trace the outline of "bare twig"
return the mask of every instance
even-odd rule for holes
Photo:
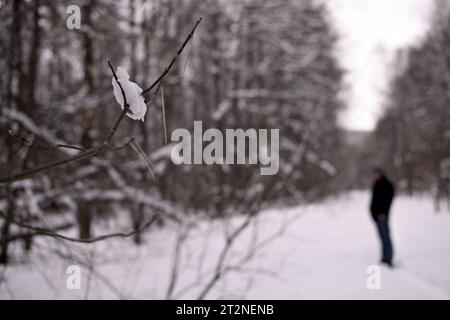
[[[92,264],[92,268],[90,270],[91,273],[96,276],[96,278],[105,284],[119,299],[126,300],[127,298],[122,292],[122,290],[121,290],[112,284],[110,280],[105,276],[104,276],[102,272],[96,270],[94,266]],[[78,264],[86,268],[90,268],[90,265],[80,257],[78,257],[75,255],[70,254],[68,255],[58,250],[52,249],[51,252],[57,256],[65,260],[73,261],[76,264]]]
[[[160,82],[154,93],[146,104],[146,106],[150,106],[153,101],[157,96],[160,90],[162,83],[163,82]]]
[[[122,112],[112,127],[110,132],[102,144],[98,147],[93,149],[89,149],[82,152],[74,156],[60,160],[55,161],[50,163],[35,167],[18,174],[14,174],[8,177],[0,179],[0,184],[5,183],[10,183],[19,180],[24,179],[30,176],[49,169],[66,164],[73,162],[78,161],[96,156],[105,151],[110,150],[109,144],[112,138],[116,132],[119,125],[123,119],[125,115],[129,109],[129,107],[126,101],[125,93],[120,82],[119,82],[116,74],[111,64],[108,59],[108,64],[112,71],[114,77],[119,85],[123,95],[124,99],[124,108]]]
[[[135,140],[132,136],[127,142],[121,145],[116,146],[111,149],[112,151],[116,151],[121,150],[132,144]]]
[[[190,226],[188,225],[185,230],[181,230],[176,239],[175,251],[174,252],[171,271],[170,276],[169,283],[166,295],[166,299],[171,299],[176,286],[179,274],[180,265],[180,261],[182,254],[182,247],[187,237],[190,230]]]
[[[164,137],[164,141],[166,145],[168,142],[167,130],[166,117],[165,103],[163,87],[161,87],[161,99],[162,115],[163,121]]]
[[[172,59],[168,66],[166,67],[164,71],[147,89],[143,90],[142,95],[143,95],[150,91],[159,83],[160,83],[169,72],[184,49],[187,44],[191,39],[197,27],[203,18],[201,16],[197,21],[185,40],[179,49],[177,53]]]
[[[109,143],[117,130],[120,124],[124,117],[128,112],[130,108],[129,104],[127,103],[126,96],[125,92],[122,86],[110,61],[108,60],[107,62],[113,74],[113,76],[119,87],[121,91],[124,102],[124,105],[122,113],[119,116],[111,129],[109,134],[105,140],[103,144],[105,145],[109,144]]]
[[[132,140],[130,145],[135,152],[142,157],[147,167],[147,168],[151,175],[154,181],[155,180],[156,180],[155,170],[154,169],[150,159],[149,158],[142,149],[138,143],[134,140]]]
[[[253,258],[265,248],[274,242],[282,236],[288,227],[292,225],[296,220],[302,216],[301,214],[295,214],[295,215],[287,219],[276,231],[259,241],[255,243],[248,249],[244,255],[233,264],[226,264],[226,258],[228,253],[232,248],[233,244],[236,243],[237,237],[245,231],[251,222],[248,216],[231,234],[227,236],[228,240],[223,247],[216,264],[214,268],[210,268],[197,277],[197,279],[187,285],[177,292],[177,294],[173,298],[178,299],[182,298],[184,294],[202,284],[202,279],[208,274],[212,273],[212,275],[207,282],[199,296],[198,299],[204,299],[214,286],[230,272],[246,272],[259,273],[268,276],[274,277],[278,274],[273,271],[256,267],[257,268],[245,268],[245,265],[249,263]],[[255,217],[258,215],[252,215]]]
[[[14,234],[10,236],[5,240],[9,242],[10,242],[14,241],[28,237],[37,236],[41,234],[43,234],[39,231],[35,230],[32,230],[29,232]],[[57,231],[65,230],[70,228],[73,227],[73,223],[68,223],[54,227],[52,227],[52,231],[56,232]],[[0,214],[1,216],[1,212]]]
[[[206,235],[208,237],[203,241],[203,245],[198,257],[197,266],[197,274],[196,279],[183,287],[179,289],[177,293],[172,295],[171,299],[177,300],[181,298],[186,293],[201,284],[203,277],[203,270],[206,258],[207,258],[208,250],[210,242],[209,237],[213,230],[213,226],[211,223]]]
[[[13,137],[17,139],[21,142],[29,146],[30,147],[34,147],[49,151],[53,151],[59,148],[64,148],[77,150],[81,151],[85,151],[86,149],[85,148],[73,145],[63,144],[50,145],[50,146],[43,145],[36,142],[30,140],[15,133],[11,130],[9,130],[9,134]]]
[[[10,176],[0,179],[0,184],[11,183],[15,181],[24,179],[30,176],[35,174],[55,167],[73,162],[92,157],[98,155],[102,151],[106,150],[93,149],[89,149],[75,156],[55,161],[50,163],[35,167],[17,174],[14,174]]]
[[[198,297],[199,300],[203,300],[210,291],[214,286],[223,276],[228,270],[225,264],[226,258],[229,252],[232,248],[234,243],[239,236],[249,225],[254,216],[256,215],[257,211],[254,213],[249,214],[241,225],[233,231],[233,233],[226,238],[225,244],[221,251],[218,259],[216,265],[213,275],[207,283],[203,290],[201,292]]]
[[[188,51],[186,59],[183,67],[182,76],[181,78],[184,79],[185,72],[189,61],[190,59],[192,50],[193,42],[191,42],[189,46],[189,51]]]
[[[129,108],[129,106],[126,99],[126,95],[124,90],[118,78],[113,66],[112,65],[110,61],[111,60],[107,60],[107,62],[112,72],[113,76],[115,80],[119,86],[121,91],[124,102],[124,109]]]
[[[153,217],[139,228],[135,229],[132,231],[125,233],[115,233],[99,236],[94,238],[86,239],[82,239],[65,236],[54,231],[43,227],[37,227],[26,224],[15,220],[11,220],[11,223],[26,229],[32,230],[39,234],[44,236],[48,236],[65,240],[73,242],[86,243],[92,243],[107,239],[114,238],[127,238],[133,235],[138,232],[141,232],[152,224],[158,219],[158,215],[154,215]],[[5,218],[4,212],[0,212],[0,217]]]
[[[87,260],[88,270],[88,274],[85,289],[84,296],[84,300],[86,300],[88,299],[92,283],[92,277],[94,273],[93,271],[95,267],[95,244],[92,248],[92,250],[89,255],[89,259]]]
[[[129,105],[126,99],[126,95],[124,90],[110,61],[108,60],[108,64],[113,74],[113,76],[120,88],[124,101],[124,106],[123,110],[113,125],[109,133],[103,142],[99,147],[82,151],[80,154],[67,158],[59,160],[30,169],[20,173],[9,176],[4,178],[0,178],[0,184],[9,183],[26,178],[30,176],[46,170],[73,162],[78,161],[96,156],[108,150],[114,150],[114,148],[108,147],[119,126],[125,116],[129,110]],[[151,90],[162,81],[169,72],[173,65],[184,49],[187,43],[189,42],[202,18],[200,17],[178,51],[164,71],[152,84],[149,88],[143,91],[142,95]],[[60,145],[59,147],[69,148],[74,146],[64,145]]]

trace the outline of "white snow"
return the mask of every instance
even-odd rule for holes
[[[258,239],[262,240],[278,231],[280,226],[287,224],[287,229],[276,241],[263,248],[255,258],[238,272],[231,272],[215,288],[207,298],[289,299],[450,299],[450,212],[434,213],[432,200],[428,196],[412,198],[401,196],[394,201],[391,223],[397,266],[394,270],[381,267],[381,290],[369,290],[366,286],[368,266],[378,263],[379,246],[374,227],[367,211],[369,198],[367,192],[353,192],[318,204],[297,208],[270,210],[262,213],[259,221],[240,238],[235,248],[229,255],[229,261],[233,263],[239,261],[254,236],[255,227],[259,230]],[[140,247],[134,246],[130,240],[115,239],[88,246],[71,244],[70,255],[90,257],[96,261],[96,274],[89,283],[88,268],[83,266],[82,290],[68,290],[65,285],[67,277],[65,270],[73,261],[65,261],[50,255],[39,256],[51,248],[60,248],[53,240],[39,240],[39,248],[30,258],[31,263],[14,264],[1,271],[8,281],[0,283],[0,299],[21,298],[67,298],[71,299],[90,298],[120,298],[165,299],[174,248],[176,229],[172,224],[149,230],[145,236],[145,244]],[[225,225],[217,221],[213,223],[204,223],[190,233],[183,247],[184,252],[175,296],[182,298],[196,298],[205,280],[200,280],[200,286],[191,290],[180,290],[185,286],[196,282],[200,275],[211,270],[223,243],[222,232]],[[242,218],[233,218],[227,225],[236,225],[242,222]]]
[[[145,114],[147,110],[144,97],[141,95],[143,90],[135,83],[129,80],[130,77],[126,71],[122,67],[118,67],[116,72],[118,80],[122,87],[125,94],[126,102],[129,104],[131,113],[129,111],[127,114],[128,117],[135,120],[140,120],[144,121]],[[124,105],[124,100],[122,92],[119,85],[113,76],[112,81],[113,89],[116,100],[119,104],[123,111]]]

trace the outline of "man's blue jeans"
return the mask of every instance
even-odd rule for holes
[[[393,255],[393,248],[390,236],[388,221],[388,219],[385,215],[384,217],[378,217],[376,223],[378,231],[382,246],[382,262],[390,264],[392,263]]]

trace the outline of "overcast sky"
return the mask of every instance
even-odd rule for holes
[[[348,108],[344,111],[340,120],[343,126],[351,129],[364,130],[372,130],[377,119],[382,114],[383,100],[389,78],[389,65],[393,60],[398,49],[406,47],[419,41],[428,28],[429,17],[432,10],[433,1],[429,0],[325,0],[330,9],[335,24],[340,36],[339,51],[342,67],[347,71],[346,82],[348,89],[344,93]]]

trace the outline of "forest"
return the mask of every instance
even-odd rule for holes
[[[342,94],[346,85],[336,49],[339,36],[332,24],[326,3],[313,0],[210,0],[60,0],[0,0],[0,288],[8,284],[8,270],[36,264],[43,269],[60,267],[63,273],[69,265],[79,265],[88,275],[84,297],[88,299],[90,283],[95,279],[117,298],[130,298],[100,266],[130,259],[126,251],[139,250],[161,250],[169,256],[158,264],[167,280],[159,282],[157,298],[173,299],[183,297],[208,298],[230,273],[242,274],[263,249],[280,238],[297,217],[280,211],[281,223],[268,233],[259,230],[261,211],[320,203],[355,189],[368,188],[371,165],[382,165],[394,180],[399,194],[433,194],[436,210],[450,211],[450,2],[437,0],[429,31],[419,44],[399,51],[393,70],[383,114],[373,132],[365,133],[362,144],[348,144],[349,133],[337,120],[347,104]],[[195,124],[199,120],[204,129],[213,128],[227,138],[220,152],[235,163],[209,164],[174,163],[171,155],[176,144],[170,135],[182,128],[195,139]],[[255,165],[238,155],[226,133],[230,129],[263,130],[279,132],[277,171],[269,175],[261,174],[269,153]],[[136,118],[135,101],[121,76],[137,89],[143,113]],[[207,233],[219,238],[216,247],[208,248]],[[211,138],[200,140],[198,147],[206,148]],[[260,156],[264,146],[260,143],[255,156]],[[80,13],[79,29],[73,16]],[[169,233],[168,240],[159,236],[164,232]]]

